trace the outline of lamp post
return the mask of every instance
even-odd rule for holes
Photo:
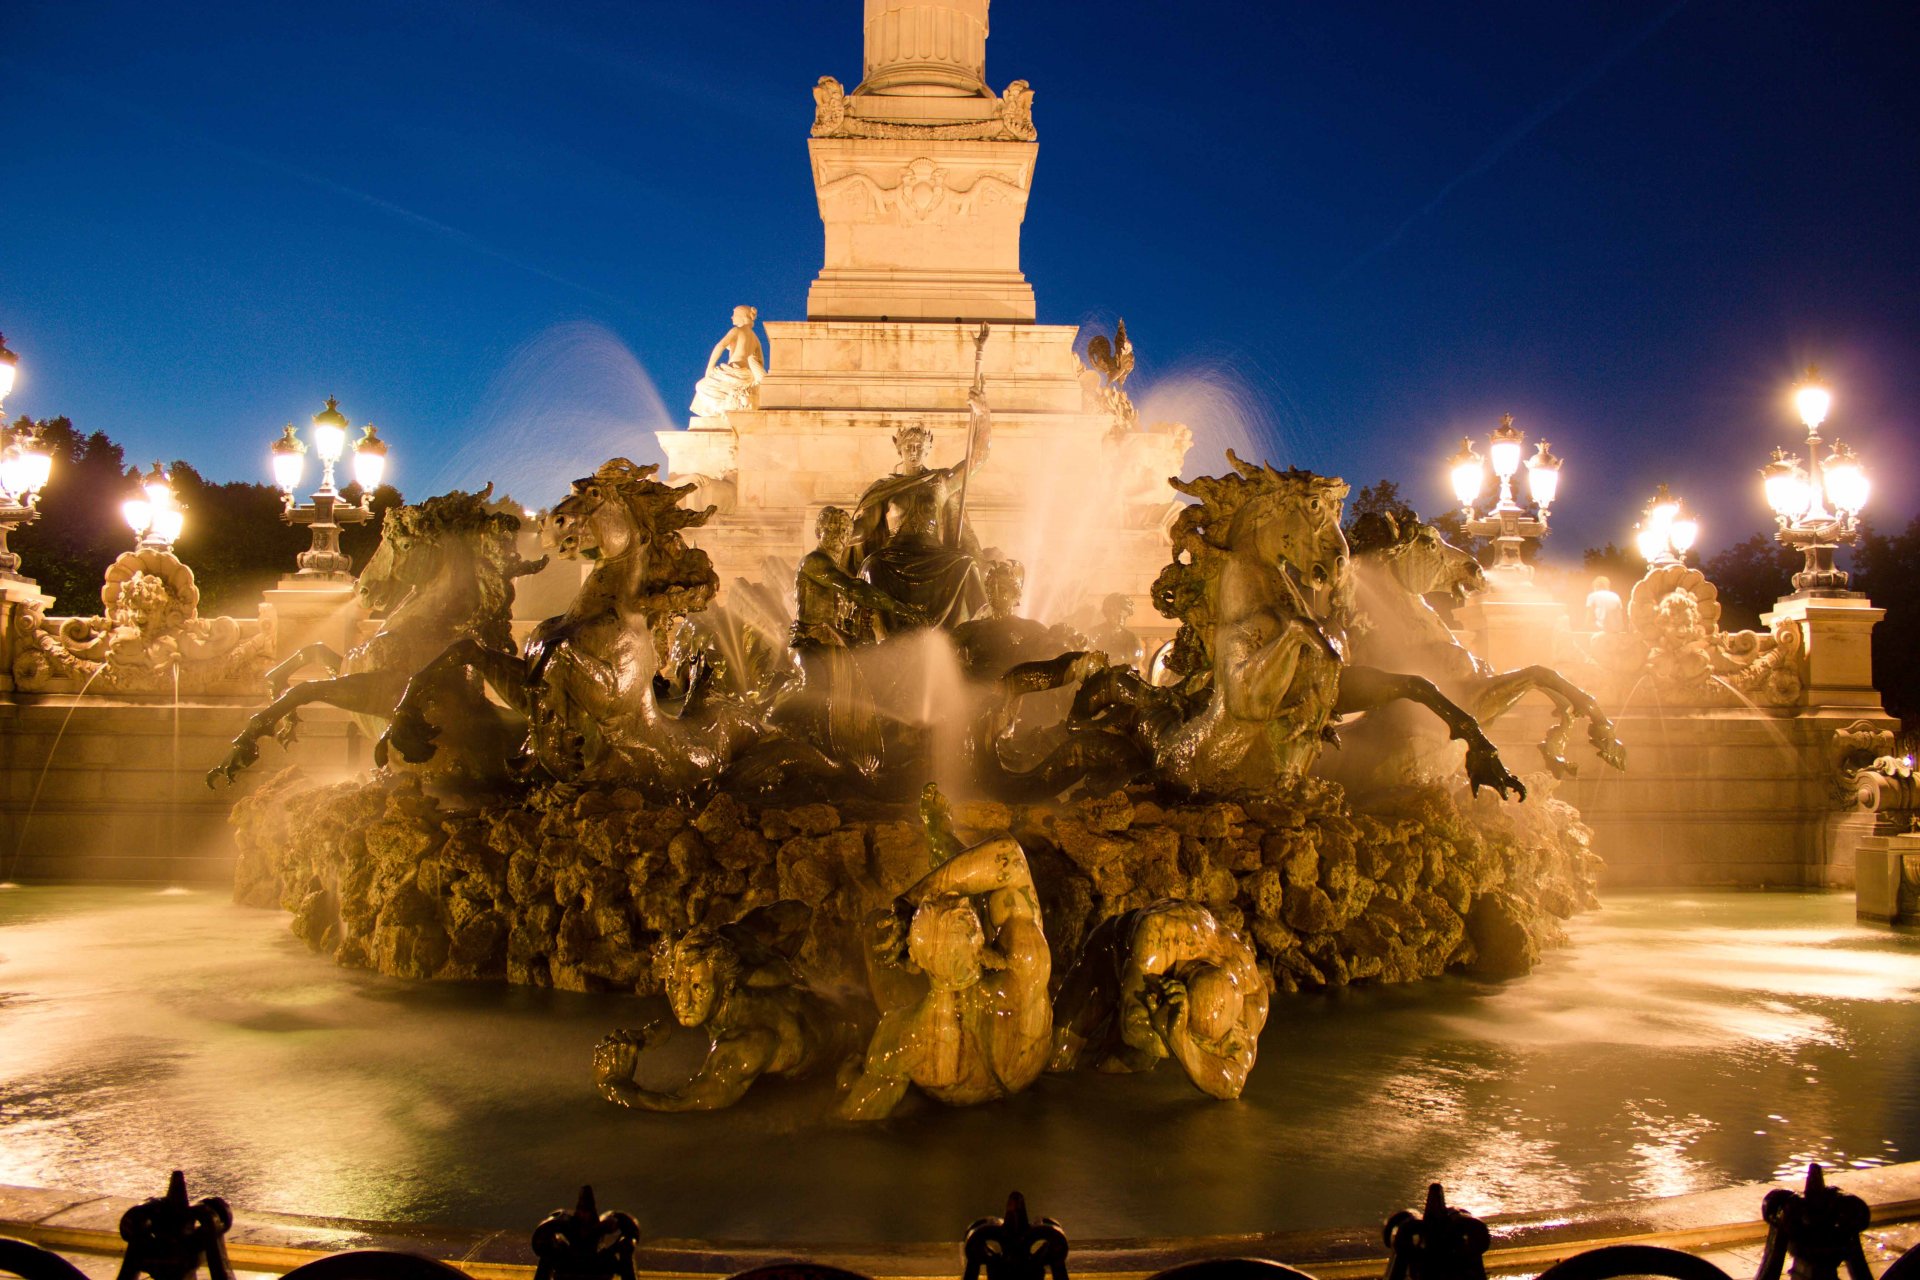
[[[7,425],[4,413],[4,399],[13,387],[17,370],[17,356],[5,346],[4,337],[0,335],[0,580],[27,583],[32,582],[18,572],[21,561],[8,544],[9,534],[37,519],[37,497],[51,474],[51,454],[35,432],[27,429],[15,430]]]
[[[283,520],[291,526],[308,526],[311,531],[311,547],[297,557],[297,580],[311,584],[350,581],[351,559],[340,550],[339,542],[343,527],[364,523],[372,518],[371,494],[384,475],[387,447],[370,423],[352,446],[354,476],[363,493],[359,504],[347,503],[335,487],[334,468],[347,448],[348,419],[338,411],[336,399],[329,397],[323,410],[312,417],[313,451],[319,455],[322,469],[321,484],[307,504],[296,504],[295,493],[301,480],[307,447],[290,423],[271,449],[274,480],[284,494]]]
[[[1804,470],[1798,459],[1784,449],[1775,448],[1767,465],[1761,469],[1764,496],[1776,516],[1778,542],[1803,552],[1804,568],[1791,579],[1797,593],[1813,596],[1847,596],[1848,574],[1833,563],[1838,547],[1856,541],[1859,515],[1869,495],[1869,480],[1855,451],[1836,439],[1823,459],[1820,429],[1831,407],[1832,394],[1818,379],[1817,369],[1809,368],[1806,380],[1794,392],[1795,407],[1807,432],[1807,463]]]
[[[1448,460],[1449,476],[1455,496],[1461,505],[1464,531],[1472,536],[1493,539],[1496,561],[1488,570],[1491,579],[1516,587],[1531,583],[1533,568],[1522,559],[1522,550],[1527,540],[1544,538],[1549,531],[1549,510],[1557,495],[1562,460],[1552,454],[1547,441],[1539,441],[1535,455],[1525,460],[1526,485],[1533,507],[1531,511],[1516,498],[1516,483],[1522,464],[1524,432],[1515,427],[1510,413],[1490,435],[1488,457],[1499,486],[1497,502],[1482,514],[1475,507],[1486,484],[1488,464],[1475,450],[1471,439],[1463,437],[1460,450]]]
[[[1699,526],[1697,519],[1686,513],[1682,501],[1672,495],[1666,483],[1660,483],[1635,528],[1634,536],[1636,548],[1651,569],[1683,564],[1685,555],[1697,541]]]
[[[168,475],[157,460],[151,470],[140,482],[135,495],[122,503],[121,510],[124,519],[137,536],[137,549],[170,553],[184,526],[184,509],[179,505]]]

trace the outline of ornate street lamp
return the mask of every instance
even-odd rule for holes
[[[1859,515],[1871,490],[1863,464],[1853,450],[1837,440],[1823,459],[1819,430],[1831,408],[1832,394],[1819,382],[1817,370],[1809,368],[1807,377],[1794,394],[1795,407],[1807,432],[1807,466],[1803,469],[1798,459],[1783,449],[1774,448],[1770,461],[1761,471],[1764,495],[1777,520],[1777,541],[1804,553],[1804,568],[1792,577],[1793,586],[1803,595],[1847,595],[1848,574],[1834,565],[1837,547],[1856,541]]]
[[[1527,490],[1532,503],[1531,511],[1516,499],[1516,481],[1522,465],[1524,432],[1514,426],[1510,413],[1490,435],[1488,457],[1499,486],[1497,502],[1482,515],[1475,507],[1486,484],[1487,462],[1476,452],[1471,439],[1463,437],[1460,450],[1448,460],[1449,476],[1456,499],[1460,502],[1465,533],[1494,540],[1495,560],[1488,574],[1516,585],[1530,583],[1533,569],[1522,560],[1521,550],[1528,539],[1544,538],[1549,531],[1549,510],[1557,495],[1562,460],[1551,453],[1548,443],[1541,440],[1534,455],[1525,460]]]
[[[1672,495],[1667,485],[1661,482],[1634,531],[1635,547],[1651,569],[1684,563],[1684,557],[1697,540],[1699,527],[1697,519],[1687,514],[1680,499]]]
[[[31,582],[18,572],[21,561],[8,545],[9,534],[37,519],[37,496],[50,477],[51,453],[33,430],[11,428],[5,423],[4,400],[14,384],[17,368],[17,356],[5,346],[4,337],[0,335],[0,580]]]
[[[334,468],[347,448],[348,419],[338,411],[336,399],[329,397],[323,410],[312,418],[313,451],[319,455],[322,467],[321,483],[308,504],[296,504],[295,493],[301,480],[307,447],[290,423],[271,449],[273,476],[284,497],[283,520],[290,525],[311,527],[311,548],[298,556],[296,578],[309,582],[340,582],[350,580],[351,559],[339,549],[342,528],[371,520],[371,493],[383,479],[388,449],[371,423],[352,447],[354,478],[362,491],[360,504],[346,503],[335,487]]]
[[[184,509],[179,505],[168,475],[157,460],[151,470],[140,482],[135,495],[122,503],[121,510],[124,519],[137,536],[137,549],[170,553],[184,526]]]

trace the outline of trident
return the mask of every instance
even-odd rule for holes
[[[966,505],[968,481],[973,467],[975,442],[978,424],[974,419],[971,408],[973,397],[984,397],[984,378],[982,368],[984,348],[988,338],[990,326],[983,321],[975,337],[975,369],[969,403],[970,413],[965,465],[961,478],[951,542],[954,549],[959,549]]]

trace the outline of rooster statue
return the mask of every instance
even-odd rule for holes
[[[1106,385],[1115,389],[1121,389],[1134,367],[1135,358],[1132,345],[1125,328],[1124,318],[1118,322],[1112,343],[1103,335],[1095,335],[1088,344],[1088,359],[1092,366],[1100,372]]]

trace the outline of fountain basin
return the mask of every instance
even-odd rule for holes
[[[1812,1158],[1844,1171],[1896,1163],[1920,1152],[1920,1085],[1909,1065],[1920,1014],[1920,940],[1856,925],[1845,894],[1624,894],[1571,923],[1573,946],[1549,953],[1529,979],[1494,984],[1461,977],[1277,997],[1247,1095],[1236,1105],[1207,1101],[1176,1075],[1052,1077],[1006,1104],[957,1111],[925,1105],[881,1126],[857,1129],[823,1120],[831,1084],[764,1081],[732,1112],[683,1116],[630,1114],[594,1095],[587,1057],[606,1029],[640,1021],[641,999],[484,984],[410,982],[337,968],[289,935],[284,913],[235,907],[220,895],[92,887],[32,887],[0,892],[0,1183],[151,1195],[174,1166],[248,1210],[520,1233],[585,1182],[639,1219],[644,1236],[829,1256],[834,1241],[893,1248],[943,1241],[1017,1187],[1082,1241],[1242,1236],[1376,1223],[1442,1180],[1454,1202],[1481,1214],[1548,1213],[1794,1176]]]

